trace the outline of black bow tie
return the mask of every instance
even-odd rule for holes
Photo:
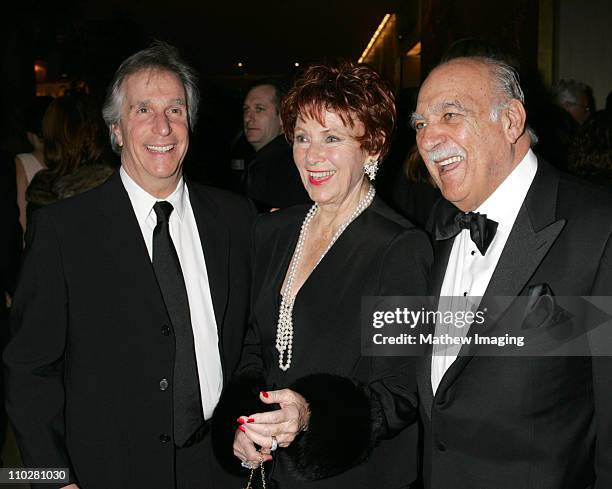
[[[495,235],[498,226],[497,222],[487,218],[486,214],[482,214],[473,212],[464,213],[446,201],[446,205],[439,205],[435,215],[433,235],[436,240],[443,240],[452,238],[459,234],[463,229],[469,230],[471,239],[474,243],[482,255],[484,256]]]

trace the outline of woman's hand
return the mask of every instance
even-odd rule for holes
[[[238,421],[242,423],[239,428],[248,438],[251,442],[260,446],[262,454],[270,454],[275,439],[279,447],[288,447],[300,432],[307,429],[310,416],[309,406],[305,398],[296,392],[289,389],[281,390],[264,392],[260,392],[260,400],[266,404],[279,404],[280,409],[274,411],[254,414],[240,417]]]
[[[268,454],[264,454],[258,451],[255,445],[242,430],[236,430],[233,446],[233,454],[237,457],[244,463],[245,462],[249,464],[254,468],[259,466],[261,462],[266,462],[272,460],[272,457]]]

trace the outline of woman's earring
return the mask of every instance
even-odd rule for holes
[[[371,161],[365,164],[364,167],[364,172],[368,177],[371,182],[375,179],[377,171],[378,171],[378,161],[376,160],[371,160]]]

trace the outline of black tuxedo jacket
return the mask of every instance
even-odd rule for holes
[[[446,372],[434,397],[431,385],[431,357],[425,358],[419,370],[418,383],[424,432],[424,472],[426,487],[438,489],[580,489],[590,487],[600,489],[612,487],[612,357],[513,357],[459,356]],[[481,303],[481,310],[493,296],[527,295],[537,284],[545,284],[557,296],[583,296],[612,295],[612,200],[610,194],[572,179],[540,160],[536,174]],[[434,293],[439,296],[453,240],[439,242],[432,281]]]
[[[160,390],[160,379],[172,379],[175,345],[167,327],[168,317],[140,229],[127,193],[117,172],[101,187],[36,212],[13,309],[14,335],[4,354],[7,376],[7,409],[14,425],[25,466],[68,467],[82,489],[154,488],[167,489],[174,486],[174,447],[165,435],[172,435],[172,389]],[[228,378],[237,363],[247,321],[250,274],[250,231],[254,210],[247,200],[216,189],[187,185],[203,248],[217,325],[224,378]]]

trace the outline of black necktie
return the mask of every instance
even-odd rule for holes
[[[482,255],[484,256],[495,235],[498,226],[497,222],[487,218],[486,214],[482,214],[473,212],[464,213],[449,203],[439,205],[435,212],[433,235],[436,240],[443,240],[453,238],[464,229],[469,230],[471,239],[474,243]]]
[[[167,201],[158,201],[153,208],[157,216],[157,224],[153,233],[153,265],[158,282],[175,335],[175,359],[173,381],[173,399],[174,441],[177,446],[185,446],[189,439],[204,423],[193,336],[187,292],[179,260],[169,232],[169,219],[174,207]]]

